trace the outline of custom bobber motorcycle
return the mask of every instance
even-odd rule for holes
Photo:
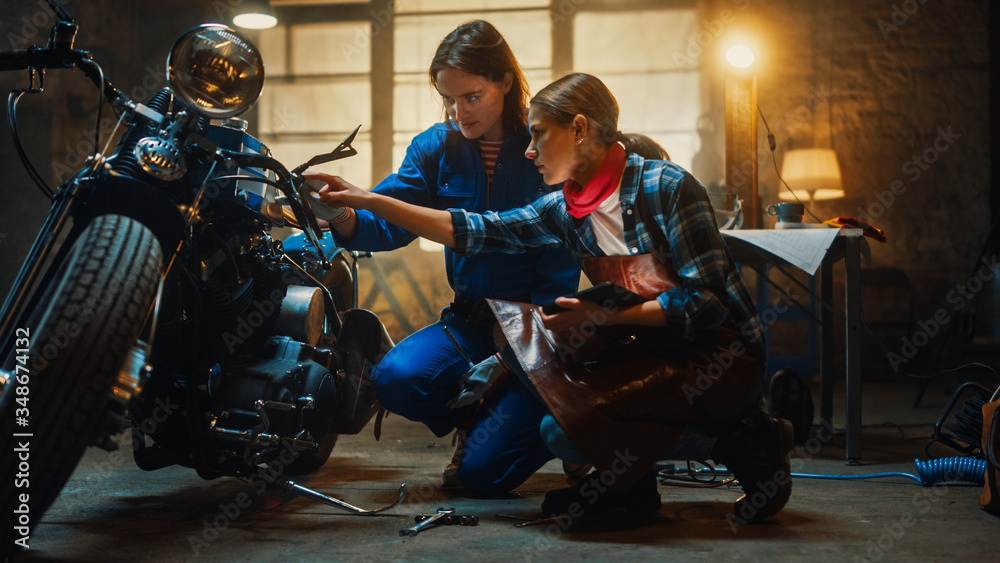
[[[145,101],[130,100],[108,80],[87,52],[73,48],[76,25],[56,0],[47,0],[58,16],[47,46],[0,53],[0,70],[28,72],[29,88],[12,92],[8,107],[14,142],[30,174],[53,205],[3,305],[0,327],[0,506],[4,544],[25,547],[35,525],[57,496],[89,444],[111,450],[130,432],[135,463],[145,471],[180,464],[207,478],[265,475],[269,482],[356,514],[372,514],[395,506],[404,498],[404,485],[391,505],[367,511],[288,480],[316,470],[328,459],[338,435],[358,433],[379,408],[368,387],[369,370],[393,344],[376,315],[356,308],[356,256],[343,250],[325,256],[310,190],[300,173],[308,167],[352,155],[353,134],[332,151],[289,171],[245,130],[245,122],[235,117],[250,107],[260,95],[265,71],[258,50],[246,37],[223,25],[208,24],[183,33],[168,54],[168,86]],[[17,100],[26,93],[40,91],[45,69],[77,68],[90,78],[119,117],[117,132],[65,184],[51,190],[22,152],[16,124]],[[270,232],[281,224],[303,228],[311,243],[311,252],[290,257]]]

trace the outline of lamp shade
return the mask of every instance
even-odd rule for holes
[[[794,193],[784,190],[779,191],[779,198],[785,200],[801,199],[819,200],[834,199],[844,197],[845,193],[842,187],[841,176],[836,154],[833,149],[799,149],[788,151],[785,155],[782,166],[781,176]]]
[[[277,24],[277,19],[272,8],[267,0],[249,0],[239,3],[237,11],[233,18],[234,25],[248,29],[267,29],[273,27]]]

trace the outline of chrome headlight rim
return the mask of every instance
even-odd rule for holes
[[[224,24],[206,23],[195,27],[182,34],[174,43],[169,52],[167,62],[167,80],[176,97],[186,105],[213,119],[224,119],[240,115],[252,107],[259,98],[263,89],[264,71],[262,56],[256,46],[243,34]],[[236,57],[229,54],[213,57],[204,57],[205,47],[220,48],[231,43],[236,44]],[[229,40],[215,44],[212,39],[223,37]],[[203,60],[194,61],[200,53]],[[227,86],[238,91],[225,91]]]

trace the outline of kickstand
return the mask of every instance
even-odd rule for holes
[[[356,507],[338,499],[323,494],[288,480],[284,479],[280,479],[276,482],[281,487],[303,495],[320,502],[360,515],[371,515],[394,508],[401,503],[405,495],[406,489],[405,483],[401,484],[396,501],[390,505],[370,510],[366,510]]]

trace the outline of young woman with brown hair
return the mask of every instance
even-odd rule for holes
[[[773,515],[783,507],[791,492],[788,456],[793,443],[791,423],[770,417],[760,408],[765,356],[761,324],[745,286],[716,226],[714,214],[703,186],[680,166],[630,150],[637,138],[617,131],[618,104],[599,78],[573,73],[547,86],[531,100],[528,120],[532,138],[526,153],[549,183],[563,183],[563,189],[516,210],[478,214],[459,209],[433,210],[407,205],[359,190],[335,176],[318,176],[329,185],[321,191],[322,202],[366,209],[466,255],[489,251],[515,253],[532,248],[559,245],[569,249],[594,284],[610,281],[646,299],[637,305],[561,297],[554,302],[561,310],[548,314],[529,304],[490,300],[490,304],[508,344],[500,362],[487,361],[472,372],[496,372],[505,362],[540,399],[549,412],[539,429],[548,448],[561,459],[591,462],[597,469],[577,486],[548,493],[542,507],[545,512],[582,516],[622,509],[650,513],[661,506],[652,466],[692,427],[716,437],[709,456],[731,469],[746,493],[733,508],[737,521],[756,521]]]

